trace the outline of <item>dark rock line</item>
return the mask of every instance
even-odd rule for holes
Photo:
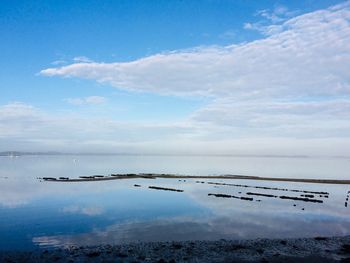
[[[304,194],[306,195],[302,194],[300,196],[309,198],[313,198],[316,196],[312,195]],[[320,197],[322,197],[321,195]]]
[[[147,188],[151,189],[160,190],[169,191],[180,192],[184,192],[184,190],[177,189],[171,188],[167,188],[154,186],[150,186]]]
[[[323,203],[323,200],[313,199],[296,197],[286,196],[279,196],[267,194],[257,193],[248,192],[245,194],[249,195],[260,196],[276,198],[294,200],[307,202],[322,203]],[[218,194],[210,193],[209,192],[208,196],[213,196],[223,198],[232,198],[250,201],[253,201],[254,199],[250,197],[237,196],[233,195],[217,193]]]
[[[231,195],[225,194],[219,194],[209,193],[208,196],[212,196],[224,198],[232,198],[244,200],[249,201],[253,201],[254,199],[250,197],[243,197]]]
[[[272,195],[268,194],[256,193],[250,192],[245,193],[248,195],[249,195],[261,196],[268,197],[284,199],[294,200],[308,202],[319,203],[323,203],[323,200],[316,199],[312,199],[304,197],[305,198],[301,197],[283,196]]]
[[[180,192],[184,192],[184,190],[179,189],[169,188],[154,186],[150,186],[148,187],[149,189],[160,190],[169,191]],[[140,187],[142,186],[138,184],[134,184],[134,187]]]
[[[281,199],[287,199],[301,201],[308,202],[319,203],[323,203],[323,200],[315,199],[303,198],[297,197],[283,196],[278,197]]]
[[[272,190],[285,191],[296,192],[305,193],[316,194],[325,195],[329,195],[329,193],[327,192],[311,191],[292,189],[283,188],[271,187],[253,186],[248,185],[236,184],[225,183],[211,182],[207,182],[207,184],[217,185],[230,186],[238,187],[251,188],[261,189]],[[196,181],[196,183],[206,183],[203,181]]]
[[[256,193],[248,192],[245,194],[250,195],[260,196],[267,197],[272,197],[276,198],[279,196],[268,194]]]

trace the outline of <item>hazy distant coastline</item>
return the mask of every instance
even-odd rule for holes
[[[300,155],[285,155],[263,154],[211,154],[203,153],[199,154],[195,153],[143,153],[121,152],[114,152],[110,153],[106,152],[70,152],[48,151],[1,151],[0,156],[195,156],[226,157],[238,157],[245,158],[243,157],[252,158],[329,158],[350,159],[350,156],[322,156]]]

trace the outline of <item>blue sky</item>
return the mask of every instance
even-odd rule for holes
[[[66,151],[200,153],[207,150],[211,153],[312,154],[332,148],[331,154],[348,155],[350,127],[348,123],[350,105],[349,94],[349,14],[349,2],[345,1],[207,1],[2,1],[0,5],[0,149],[5,150],[57,150]]]

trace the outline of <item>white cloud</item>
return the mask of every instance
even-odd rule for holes
[[[347,137],[350,132],[350,100],[312,101],[304,102],[292,101],[258,101],[238,102],[228,99],[221,99],[193,113],[192,118],[196,121],[217,127],[221,127],[221,137],[225,136],[229,138],[235,130],[235,136],[254,136],[258,135],[264,137],[270,136],[279,137],[306,138]]]
[[[74,62],[79,63],[90,63],[94,62],[94,61],[85,56],[77,56],[79,57],[74,57],[73,60]]]
[[[269,9],[259,10],[256,15],[259,16],[260,16],[270,21],[275,24],[275,23],[279,23],[282,22],[295,15],[299,12],[295,11],[290,11],[287,7],[279,5],[277,6],[276,6],[271,10]]]
[[[259,10],[255,15],[260,17],[263,19],[259,21],[254,23],[252,23],[248,22],[244,24],[243,28],[249,30],[255,30],[266,36],[272,35],[281,32],[280,29],[279,25],[281,25],[281,23],[294,16],[299,12],[297,11],[290,11],[287,7],[278,5],[280,6],[275,6],[275,8],[271,10],[269,9]]]
[[[37,112],[36,108],[30,105],[20,102],[13,102],[8,104],[7,104],[0,107],[0,119],[1,121],[5,121],[7,119],[26,118],[25,117],[31,116],[37,113]]]
[[[87,105],[87,104],[91,105],[95,105],[102,104],[106,103],[107,99],[105,97],[99,96],[88,96],[90,97],[76,98],[67,98],[63,100],[67,102],[68,103],[74,105]]]
[[[350,89],[348,68],[350,68],[350,15],[349,4],[347,4],[299,16],[289,20],[278,26],[274,25],[269,30],[277,32],[264,39],[242,44],[223,47],[203,47],[195,49],[158,54],[130,62],[120,63],[77,63],[62,67],[50,68],[41,71],[41,75],[54,76],[75,77],[95,80],[122,89],[177,95],[199,95],[220,97],[228,96],[240,99],[270,97],[277,98],[309,96],[349,95]]]
[[[4,105],[0,106],[0,138],[7,138],[9,139],[17,136],[21,136],[25,132],[31,132],[37,129],[35,124],[40,124],[43,117],[42,113],[37,109],[30,105],[19,102],[14,102]]]
[[[73,151],[82,152],[86,151],[91,152],[95,151],[104,152],[148,152],[157,151],[156,148],[161,149],[165,142],[178,139],[193,133],[196,129],[189,124],[169,121],[169,123],[120,121],[104,117],[95,117],[88,114],[87,116],[74,111],[53,112],[49,113],[29,105],[21,103],[13,103],[0,106],[0,149],[9,149],[37,151],[44,150]]]
[[[52,62],[51,63],[51,64],[56,66],[59,65],[65,64],[68,63],[64,60],[56,60]]]
[[[238,104],[233,106],[229,101],[217,101],[194,113],[189,118],[175,123],[170,120],[166,123],[134,122],[121,121],[100,117],[84,116],[74,112],[52,113],[46,113],[41,110],[28,105],[18,103],[0,106],[0,148],[9,149],[36,151],[48,150],[78,152],[117,152],[140,153],[217,154],[273,154],[292,155],[296,154],[315,155],[350,155],[350,130],[347,112],[350,103],[342,100],[335,103],[317,105],[278,103],[265,104],[262,109],[262,104],[256,103],[256,108],[251,104]],[[6,116],[7,109],[11,109],[11,116]],[[305,107],[308,113],[304,115]]]

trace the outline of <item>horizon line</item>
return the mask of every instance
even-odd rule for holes
[[[4,151],[0,152],[0,156],[9,156],[42,155],[78,155],[85,156],[83,155],[108,156],[119,156],[123,155],[130,156],[196,156],[229,157],[242,157],[273,158],[333,158],[346,159],[350,158],[350,156],[340,155],[301,155],[295,154],[291,155],[279,154],[250,154],[212,153],[146,153],[138,152],[140,153],[124,152],[70,152],[48,151],[15,151],[9,150],[11,151]]]

